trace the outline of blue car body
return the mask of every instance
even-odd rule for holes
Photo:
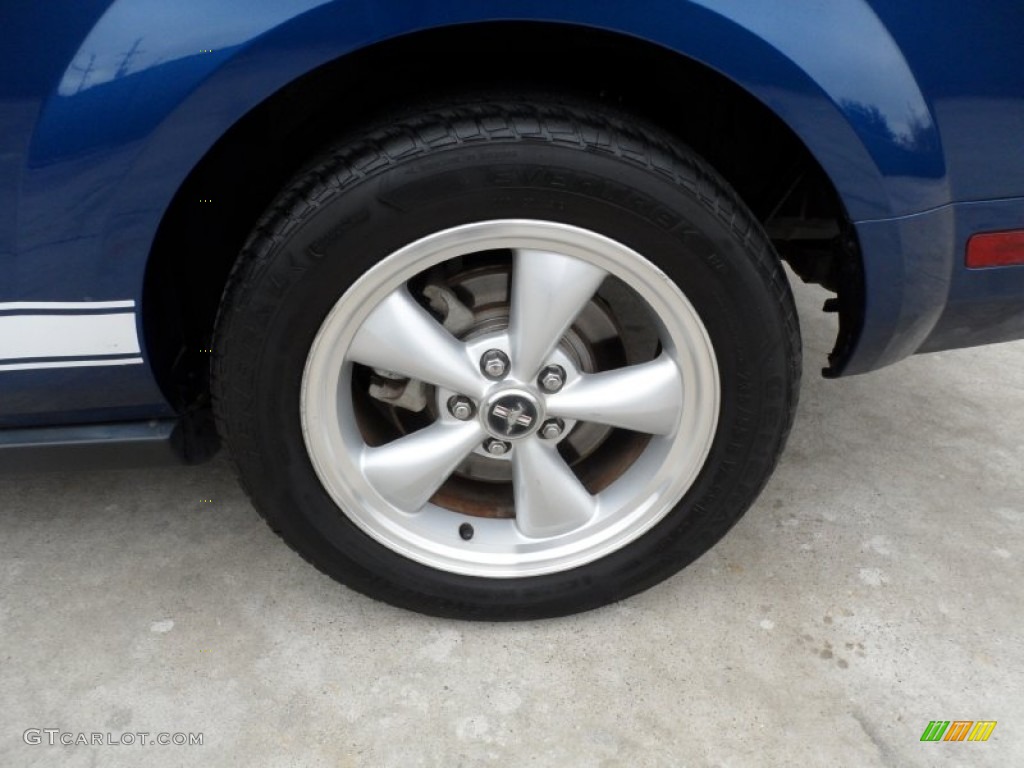
[[[860,286],[844,318],[844,336],[830,369],[832,376],[866,372],[923,351],[1024,337],[1024,267],[966,268],[966,243],[973,234],[1024,229],[1024,51],[1019,32],[1024,10],[1018,0],[991,0],[983,4],[938,0],[926,6],[892,0],[781,0],[764,4],[740,0],[445,0],[249,0],[52,0],[43,4],[6,1],[0,11],[0,334],[0,440],[9,445],[33,444],[42,427],[66,429],[54,439],[104,440],[111,425],[165,439],[185,409],[154,356],[162,315],[146,284],[156,242],[183,198],[214,211],[227,201],[188,183],[207,158],[270,99],[313,73],[400,41],[452,30],[470,36],[477,29],[529,24],[529,29],[586,30],[707,70],[757,101],[801,142],[835,189],[856,247]],[[521,56],[536,56],[529,34],[521,36]],[[407,61],[409,69],[430,68],[430,60]],[[332,107],[340,113],[361,109],[356,102]],[[373,82],[403,79],[400,69]],[[590,64],[576,55],[575,64],[585,73]]]

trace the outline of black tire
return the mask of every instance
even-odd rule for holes
[[[297,176],[260,221],[229,279],[215,333],[212,382],[217,424],[249,496],[273,530],[317,568],[366,595],[426,614],[472,619],[505,620],[557,616],[590,609],[637,593],[677,572],[719,541],[754,501],[773,469],[792,423],[799,388],[800,340],[794,305],[781,265],[762,229],[726,183],[688,148],[654,127],[600,106],[533,97],[459,100],[409,111],[345,141]],[[343,513],[318,479],[304,443],[299,408],[304,364],[319,327],[338,298],[373,265],[411,241],[445,228],[492,218],[531,218],[562,222],[602,233],[646,256],[680,287],[699,315],[714,348],[721,384],[717,429],[704,465],[684,496],[652,529],[622,548],[577,568],[523,578],[485,578],[452,573],[407,559],[367,535]]]

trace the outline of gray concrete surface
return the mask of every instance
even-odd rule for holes
[[[822,294],[800,287],[808,367],[797,425],[776,476],[748,515],[718,547],[676,578],[623,604],[564,620],[508,625],[475,625],[420,617],[372,602],[329,581],[283,546],[255,515],[222,459],[201,468],[0,477],[0,766],[619,766],[1024,766],[1024,644],[1021,583],[1024,548],[1024,343],[921,357],[868,377],[826,383],[816,375],[832,338],[828,321],[816,312]],[[203,732],[203,746],[35,746],[22,743],[27,728],[58,728],[65,732]],[[931,719],[999,721],[988,743],[920,743],[921,733]]]

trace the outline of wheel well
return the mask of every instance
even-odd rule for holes
[[[235,124],[200,161],[177,192],[158,229],[146,273],[143,306],[146,341],[156,377],[169,400],[185,413],[203,411],[208,401],[208,355],[216,313],[230,268],[258,219],[290,177],[319,150],[358,125],[427,95],[493,89],[556,92],[602,101],[656,123],[690,145],[724,176],[767,229],[779,252],[803,279],[823,284],[840,295],[829,308],[840,313],[840,334],[826,373],[838,373],[859,329],[862,298],[859,255],[853,233],[834,187],[815,159],[791,130],[755,98],[719,74],[683,56],[638,39],[592,29],[552,24],[500,22],[421,32],[375,45],[323,66],[276,93]],[[556,57],[522,57],[522,39],[530,39],[533,50],[558,52]],[[465,62],[485,62],[485,66],[468,67]],[[341,121],[337,104],[347,105]]]

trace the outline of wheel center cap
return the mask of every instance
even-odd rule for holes
[[[522,438],[536,431],[540,424],[541,418],[539,401],[528,392],[520,390],[504,390],[487,401],[486,408],[482,410],[485,425],[489,433],[500,439],[506,440]]]

